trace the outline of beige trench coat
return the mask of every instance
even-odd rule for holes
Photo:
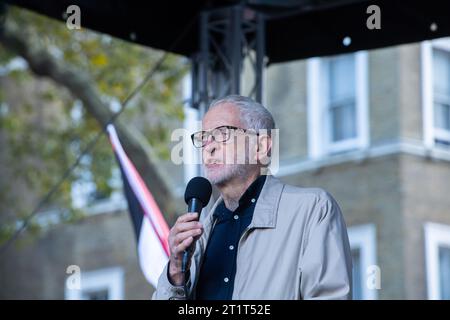
[[[324,190],[317,188],[304,188],[287,185],[272,176],[268,176],[256,204],[252,221],[240,239],[237,250],[237,264],[232,299],[351,299],[351,287],[352,271],[351,254],[345,222],[337,202]],[[201,218],[205,232],[197,242],[191,265],[188,289],[194,293],[199,269],[214,222],[212,214],[222,199],[220,197],[209,212],[203,212]],[[168,281],[167,265],[160,277],[153,299],[185,299],[185,293],[182,286],[174,286]]]

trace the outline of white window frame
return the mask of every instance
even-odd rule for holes
[[[450,246],[450,225],[429,222],[424,224],[425,244],[426,266],[427,292],[428,294],[428,299],[434,300],[441,299],[441,294],[439,276],[440,276],[439,257],[439,246]]]
[[[200,116],[201,116],[200,111],[191,107],[192,81],[192,74],[188,74],[183,78],[182,85],[183,90],[184,112],[185,117],[183,124],[185,130],[185,134],[183,137],[183,155],[184,177],[184,185],[180,187],[179,194],[183,194],[185,186],[192,178],[201,174],[201,155],[200,151],[193,147],[190,134],[198,130],[202,130]]]
[[[422,84],[421,83],[422,91],[422,102],[423,124],[423,138],[425,147],[430,149],[436,146],[435,140],[436,138],[450,142],[450,131],[434,127],[434,104],[433,81],[433,50],[434,48],[446,51],[450,53],[450,38],[443,38],[429,41],[425,41],[421,43],[421,68],[422,78],[421,76]]]
[[[356,129],[357,133],[356,138],[346,140],[333,143],[329,141],[328,136],[329,129],[328,120],[324,121],[324,119],[328,119],[327,101],[323,94],[323,78],[328,76],[324,70],[324,62],[326,58],[310,58],[307,62],[307,87],[308,147],[309,157],[313,159],[319,159],[330,154],[355,149],[366,149],[369,145],[369,128],[368,115],[369,101],[368,78],[368,51],[360,51],[355,53],[355,82],[356,86],[355,91],[356,97]]]
[[[69,289],[67,284],[65,288],[65,296],[66,300],[82,300],[84,291],[90,291],[102,289],[108,289],[109,300],[124,300],[124,270],[120,267],[111,267],[113,268],[108,268],[91,271],[81,271],[81,289]]]
[[[369,267],[377,264],[376,230],[376,226],[373,224],[366,224],[354,226],[348,228],[348,233],[351,250],[359,249],[361,262],[361,272],[362,296],[362,300],[374,300],[378,299],[378,289],[370,289],[367,285],[367,273],[370,269]]]

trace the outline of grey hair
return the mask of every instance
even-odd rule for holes
[[[270,112],[261,104],[248,97],[237,95],[229,95],[219,99],[214,100],[210,105],[210,109],[214,108],[221,104],[228,103],[235,105],[238,109],[240,111],[241,119],[246,127],[245,129],[254,129],[257,131],[264,129],[268,130],[269,135],[270,134],[270,130],[275,129],[275,122]]]

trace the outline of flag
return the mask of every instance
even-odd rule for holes
[[[169,228],[164,218],[153,197],[133,164],[125,153],[117,135],[114,125],[109,124],[107,129],[114,153],[118,162],[123,181],[124,190],[137,239],[137,250],[140,267],[145,277],[149,283],[156,287],[158,279],[168,261],[169,253],[168,237],[169,233]]]

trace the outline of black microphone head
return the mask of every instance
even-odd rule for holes
[[[193,177],[187,185],[185,193],[185,201],[187,205],[192,198],[197,198],[201,202],[203,207],[207,205],[210,199],[212,192],[212,187],[210,182],[206,178],[202,177]]]

